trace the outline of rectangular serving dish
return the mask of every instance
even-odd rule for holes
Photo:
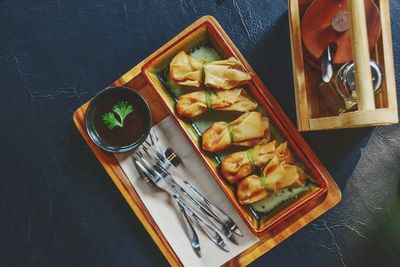
[[[324,198],[327,192],[327,185],[326,176],[320,171],[320,167],[315,155],[307,145],[304,140],[282,110],[279,105],[223,30],[213,18],[208,17],[204,21],[187,32],[168,46],[152,56],[142,68],[142,72],[150,85],[161,98],[162,102],[175,120],[179,127],[196,151],[240,215],[252,231],[257,235],[261,235],[262,233],[271,229],[298,212],[307,205],[310,209],[309,203],[319,203],[313,200]],[[291,149],[305,166],[307,170],[319,185],[319,188],[307,194],[278,212],[267,220],[260,222],[243,206],[237,200],[233,187],[225,181],[218,171],[218,163],[215,158],[204,152],[199,143],[199,137],[198,133],[191,123],[186,120],[181,119],[175,112],[175,99],[159,78],[158,74],[168,67],[169,63],[176,54],[182,50],[189,51],[197,47],[207,39],[219,53],[227,58],[232,56],[238,59],[244,65],[248,72],[253,74],[252,79],[246,86],[260,106],[265,110],[273,124],[288,142]]]

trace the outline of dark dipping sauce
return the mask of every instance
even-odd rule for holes
[[[147,133],[149,120],[145,114],[145,104],[142,99],[128,91],[115,90],[115,94],[110,89],[110,93],[104,96],[98,104],[94,116],[94,128],[99,137],[107,144],[113,146],[121,147],[130,145],[136,142]],[[109,129],[102,119],[103,115],[110,112],[113,112],[116,118],[120,121],[119,115],[112,111],[114,105],[123,101],[132,105],[134,111],[132,112],[125,118],[123,127],[114,127],[113,129]]]

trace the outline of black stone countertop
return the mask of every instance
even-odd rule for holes
[[[1,116],[0,205],[0,266],[158,266],[168,264],[76,130],[71,118],[75,109],[201,16],[209,14],[215,16],[294,122],[295,116],[287,8],[286,0],[266,1],[231,0],[205,1],[64,0],[0,0],[0,112]],[[334,266],[397,265],[400,253],[400,218],[397,201],[400,172],[400,126],[308,133],[304,135],[333,176],[343,192],[343,199],[338,206],[253,263],[252,266]],[[400,77],[400,26],[398,22],[400,4],[398,0],[391,0],[393,42],[397,77]]]

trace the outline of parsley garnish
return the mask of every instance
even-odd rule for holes
[[[122,101],[117,104],[114,105],[112,109],[113,112],[109,112],[103,115],[102,118],[103,121],[107,126],[110,130],[116,127],[124,128],[124,121],[127,116],[134,111],[133,106],[127,102],[126,101]],[[119,116],[119,120],[116,118],[115,113]]]

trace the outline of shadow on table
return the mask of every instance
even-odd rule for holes
[[[393,204],[385,214],[375,218],[375,225],[371,227],[371,231],[367,233],[368,239],[366,242],[362,243],[362,265],[367,266],[398,266],[398,263],[400,251],[400,204],[398,201]]]

